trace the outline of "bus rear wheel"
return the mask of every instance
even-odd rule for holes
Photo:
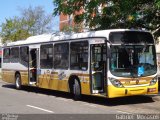
[[[21,85],[21,78],[20,74],[16,74],[15,79],[15,85],[16,89],[20,90],[22,86]]]
[[[74,100],[80,100],[81,98],[81,91],[80,84],[77,79],[74,79],[73,90],[73,94]]]

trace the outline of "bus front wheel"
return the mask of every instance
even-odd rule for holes
[[[16,89],[19,89],[17,90],[21,89],[21,78],[20,74],[16,74],[15,79],[15,85]]]

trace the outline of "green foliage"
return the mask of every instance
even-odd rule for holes
[[[160,9],[160,0],[159,0],[154,1],[156,2],[156,6]]]
[[[10,19],[6,19],[6,23],[4,23],[0,26],[2,27],[1,33],[2,41],[3,43],[7,41],[8,40],[14,41],[18,40],[22,40],[25,39],[25,38],[30,36],[32,34],[28,34],[30,33],[26,30],[22,28],[22,24],[21,19],[14,17],[16,18]]]
[[[41,34],[52,31],[51,30],[51,25],[52,15],[45,15],[45,10],[44,12],[43,8],[38,6],[38,7],[33,8],[31,7],[23,9],[20,9],[21,14],[22,15],[18,17],[16,16],[12,18],[6,19],[6,21],[5,22],[1,24],[1,31],[0,35],[2,38],[2,42],[4,43],[8,41],[8,40],[11,41],[23,40],[29,37],[29,36]]]
[[[153,32],[154,36],[156,37],[160,36],[160,21],[159,23],[160,17],[160,0],[66,0],[53,0],[53,2],[56,7],[54,10],[53,14],[55,15],[59,15],[61,13],[65,13],[63,14],[69,15],[73,14],[76,18],[74,19],[76,23],[80,23],[85,20],[85,26],[89,26],[90,29],[98,30],[99,29],[123,28],[144,28]],[[82,14],[78,15],[77,15],[75,11],[79,11],[82,10],[83,8],[83,10]],[[100,8],[101,5],[101,10]]]

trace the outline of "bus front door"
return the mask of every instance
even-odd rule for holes
[[[32,48],[31,50],[30,48],[29,62],[29,84],[32,85],[36,85],[38,76],[37,75],[37,71],[38,61],[38,57],[39,53],[38,55],[38,49],[36,48]]]
[[[104,44],[93,44],[95,45],[91,45],[90,64],[91,64],[90,71],[91,87],[91,91],[93,94],[100,93],[105,93],[105,88],[104,90],[105,85],[106,75],[106,62],[107,64],[106,59],[106,45]]]

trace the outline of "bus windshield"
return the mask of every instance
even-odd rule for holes
[[[133,77],[146,76],[155,74],[157,70],[156,62],[156,58],[155,49],[154,45],[112,45],[111,48],[111,61],[110,59],[111,64],[110,65],[111,73],[116,76],[123,77]]]

